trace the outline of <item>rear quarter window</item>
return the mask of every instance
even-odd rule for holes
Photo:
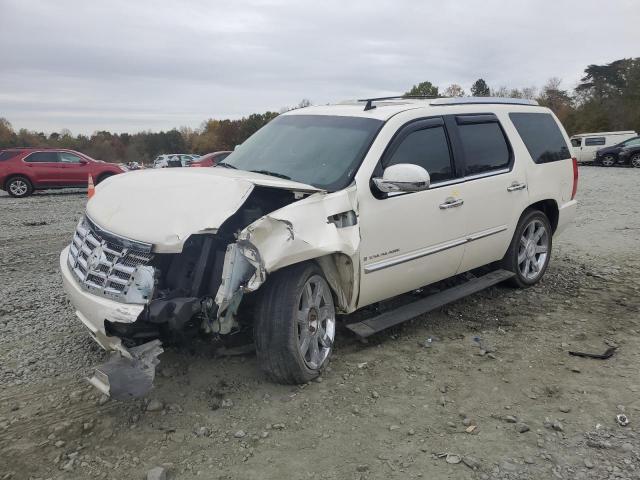
[[[534,162],[538,164],[558,161],[571,158],[571,153],[566,143],[561,131],[553,117],[549,114],[545,113],[523,112],[515,112],[509,114],[510,118],[523,141]]]

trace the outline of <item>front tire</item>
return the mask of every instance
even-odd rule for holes
[[[543,276],[548,266],[551,254],[552,244],[552,231],[550,223],[545,214],[538,210],[529,210],[524,213],[519,222],[508,250],[502,262],[505,269],[514,272],[515,276],[510,279],[511,284],[520,288],[526,288],[538,283]]]
[[[20,176],[14,176],[7,181],[6,186],[6,190],[9,195],[16,198],[23,198],[28,196],[32,194],[33,190],[33,186],[31,182],[26,177]]]
[[[615,157],[612,155],[606,155],[602,158],[601,163],[601,165],[605,167],[611,167],[615,165],[616,161],[615,162]]]
[[[333,348],[336,320],[335,309],[331,290],[319,267],[312,263],[304,263],[289,267],[274,273],[265,285],[257,306],[254,333],[258,363],[270,379],[279,383],[290,384],[306,383],[317,377],[328,364]]]

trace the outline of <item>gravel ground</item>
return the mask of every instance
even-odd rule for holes
[[[0,479],[144,478],[156,466],[174,479],[216,478],[221,479],[384,479],[388,478],[481,479],[640,479],[640,376],[638,372],[640,337],[640,255],[640,170],[581,167],[579,220],[555,243],[554,257],[543,283],[526,291],[495,287],[360,343],[340,330],[336,354],[328,371],[319,381],[298,387],[269,384],[258,372],[254,355],[215,358],[209,344],[169,349],[162,357],[156,386],[147,399],[123,404],[100,397],[83,379],[104,356],[75,317],[63,293],[57,265],[59,252],[68,242],[85,203],[84,194],[76,192],[42,192],[22,201],[0,195]],[[594,360],[568,356],[567,350],[602,352],[611,344],[620,347],[610,360]],[[622,412],[631,422],[623,428],[615,419]]]

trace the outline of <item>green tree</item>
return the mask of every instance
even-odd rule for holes
[[[433,85],[430,81],[425,81],[413,86],[409,91],[404,94],[407,96],[414,96],[435,97],[439,97],[439,91],[438,87]]]
[[[471,87],[471,92],[472,96],[479,97],[483,97],[490,96],[490,89],[484,79],[480,78],[475,81]]]

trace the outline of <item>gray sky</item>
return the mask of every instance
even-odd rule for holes
[[[482,76],[491,87],[541,86],[551,75],[562,78],[564,88],[573,88],[587,65],[640,55],[640,0],[411,0],[326,0],[126,1],[118,0],[100,1],[0,0],[0,117],[5,116],[15,127],[52,132],[68,127],[74,134],[104,129],[114,131],[158,130],[181,126],[197,127],[207,118],[233,118],[295,104],[305,97],[319,104],[359,97],[402,93],[419,81],[428,80],[444,89],[450,83],[459,83],[468,91],[472,81]]]

